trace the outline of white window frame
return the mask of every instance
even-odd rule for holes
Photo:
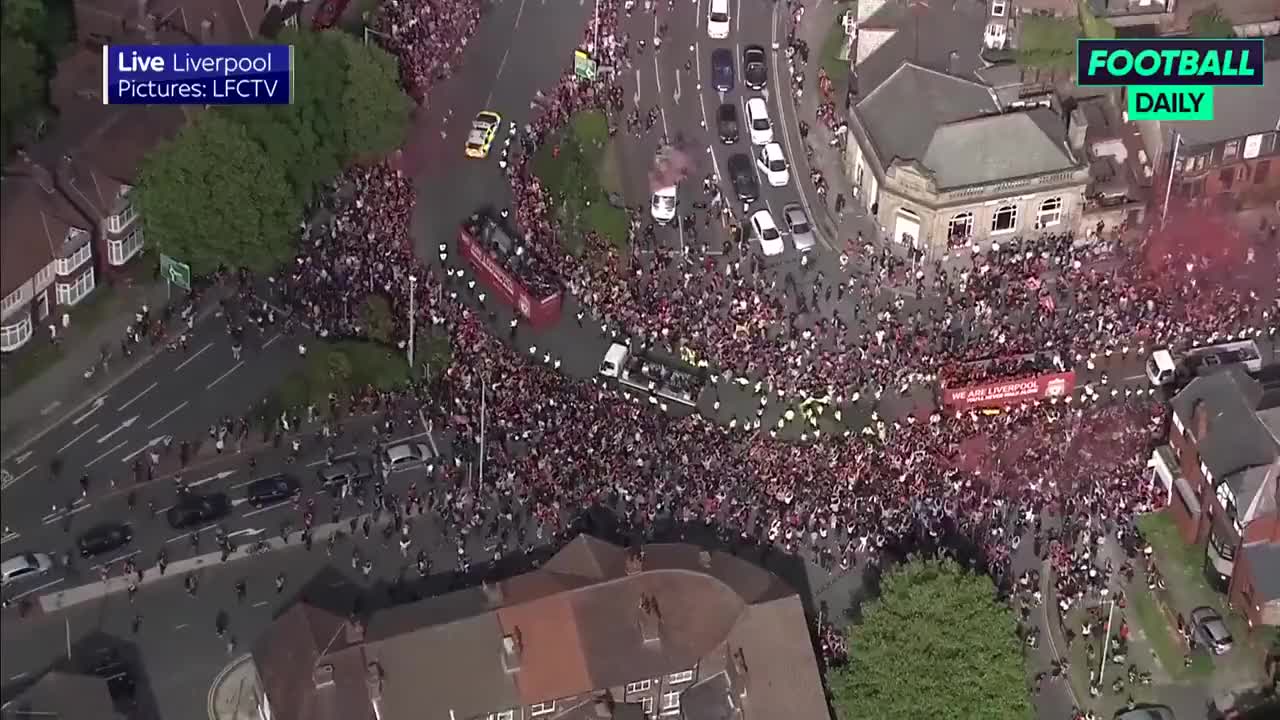
[[[40,270],[35,277],[34,282],[34,292],[37,293],[47,288],[53,281],[56,275],[56,261],[50,261],[47,265]]]
[[[556,708],[556,702],[554,701],[535,703],[530,706],[530,717],[537,717],[549,714],[554,713]]]
[[[96,280],[94,270],[90,269],[81,274],[72,283],[55,283],[55,292],[57,304],[61,306],[75,306],[96,288]]]
[[[125,264],[140,252],[144,245],[143,231],[142,227],[136,227],[123,238],[109,238],[107,242],[108,248],[108,262],[113,266],[120,266]]]
[[[630,695],[636,693],[645,692],[649,691],[652,685],[650,678],[629,683],[625,687],[624,695]]]
[[[69,258],[58,258],[56,261],[56,274],[64,276],[70,275],[92,258],[92,242],[87,242],[79,248]]]
[[[993,17],[1006,17],[1006,6],[1007,8],[1006,0],[993,0],[991,10]]]
[[[1229,162],[1235,159],[1239,153],[1239,148],[1240,144],[1238,140],[1233,140],[1225,143],[1223,147],[1222,162]]]
[[[974,211],[962,211],[952,215],[948,223],[948,239],[952,239],[958,237],[962,237],[966,239],[972,238],[974,226],[976,222]],[[967,230],[960,236],[955,235],[953,231],[957,224],[959,221]]]
[[[0,351],[8,352],[18,349],[27,343],[31,338],[33,330],[33,321],[29,311],[17,323],[0,326]]]
[[[6,312],[12,308],[19,306],[26,298],[26,293],[27,287],[26,284],[13,291],[0,302],[0,312]]]
[[[119,233],[130,226],[134,221],[138,215],[137,211],[131,202],[119,213],[109,216],[107,220],[108,230],[113,233]]]
[[[1060,196],[1055,196],[1044,200],[1040,203],[1037,213],[1036,223],[1038,228],[1042,229],[1057,226],[1062,222],[1063,211],[1065,207],[1064,199]]]
[[[691,682],[694,677],[694,670],[683,670],[678,672],[672,673],[668,676],[668,684],[671,685]]]
[[[515,711],[512,709],[508,709],[488,714],[488,720],[515,720]]]
[[[1011,203],[996,207],[991,216],[990,231],[992,235],[1001,234],[1007,234],[1017,231],[1019,218],[1019,208],[1017,204]],[[1007,211],[1012,213],[1012,224],[1007,228],[998,228],[997,225],[1001,213]]]
[[[641,701],[643,714],[647,716],[652,716],[654,709],[654,698],[651,696],[645,696]]]
[[[660,706],[662,715],[673,714],[680,711],[680,697],[681,693],[678,691],[672,691],[668,692],[663,692]]]

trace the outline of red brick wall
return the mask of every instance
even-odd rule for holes
[[[1232,606],[1244,614],[1250,623],[1251,628],[1258,627],[1261,623],[1261,613],[1255,609],[1253,601],[1249,599],[1253,591],[1253,581],[1252,574],[1241,547],[1238,547],[1236,553],[1233,573],[1228,592],[1229,600]]]

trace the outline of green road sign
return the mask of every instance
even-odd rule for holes
[[[182,288],[191,291],[191,270],[189,265],[178,261],[161,253],[160,260],[160,268],[161,276],[168,283]]]
[[[574,71],[576,76],[581,79],[592,81],[596,80],[597,70],[597,64],[585,51],[577,50],[574,54]]]

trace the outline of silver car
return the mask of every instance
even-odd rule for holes
[[[1232,650],[1233,638],[1222,617],[1217,611],[1210,607],[1204,606],[1191,610],[1190,617],[1196,642],[1207,648],[1215,655],[1222,655]]]
[[[398,443],[387,448],[382,459],[384,471],[389,472],[408,465],[424,462],[432,457],[432,453],[428,445],[421,443]]]
[[[0,584],[5,585],[23,578],[37,576],[45,573],[53,567],[53,562],[49,555],[42,553],[33,553],[29,552],[12,557],[0,564]]]
[[[794,246],[797,252],[809,252],[815,247],[816,241],[812,226],[803,208],[798,203],[791,203],[784,206],[782,214],[787,229],[792,237]]]

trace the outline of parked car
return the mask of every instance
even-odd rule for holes
[[[784,206],[782,213],[785,225],[792,238],[795,249],[799,252],[809,252],[815,247],[816,239],[808,217],[803,208],[797,203],[790,203]]]
[[[1193,636],[1198,643],[1211,651],[1214,655],[1224,655],[1232,649],[1233,638],[1222,617],[1214,608],[1202,606],[1192,610],[1189,615],[1192,626]]]
[[[747,100],[745,107],[746,120],[748,125],[752,143],[756,145],[764,145],[774,141],[773,128],[765,101],[759,97],[754,97]]]
[[[740,126],[736,103],[722,103],[717,110],[717,125],[720,141],[725,144],[736,144],[740,136]]]
[[[295,478],[287,474],[277,474],[255,480],[246,487],[246,498],[248,503],[255,508],[277,503],[297,497],[301,491],[301,483]]]
[[[789,166],[783,154],[782,148],[779,143],[773,142],[760,147],[757,154],[757,165],[771,187],[784,187],[790,182]]]
[[[762,209],[752,215],[750,221],[756,237],[760,242],[763,254],[767,256],[774,256],[782,254],[785,248],[781,235],[769,211]]]
[[[367,460],[363,458],[351,457],[336,461],[318,470],[317,475],[321,488],[325,489],[335,496],[339,495],[342,487],[348,483],[357,484],[373,475],[372,470]]]
[[[739,153],[730,156],[727,164],[729,177],[734,190],[740,200],[749,203],[758,199],[760,190],[758,180],[752,166],[751,160],[747,155]]]
[[[735,86],[735,71],[733,54],[730,50],[723,48],[714,49],[711,55],[711,71],[713,87],[719,92],[725,93],[731,92]]]
[[[114,551],[130,543],[133,538],[133,532],[130,525],[122,523],[104,523],[93,527],[81,534],[77,542],[77,546],[82,557],[89,558]]]
[[[744,84],[752,90],[761,91],[767,86],[767,56],[765,50],[760,45],[747,45],[743,51],[743,76]]]
[[[1154,706],[1139,707],[1128,710],[1124,710],[1120,712],[1115,716],[1115,720],[1175,720],[1175,716],[1171,709],[1165,706]]]
[[[213,522],[225,516],[230,512],[231,504],[227,496],[222,493],[217,493],[202,495],[187,492],[180,495],[177,503],[167,511],[166,515],[169,525],[175,529],[183,529],[202,524]]]
[[[407,465],[424,462],[433,456],[429,447],[423,443],[400,443],[386,448],[382,457],[384,472],[390,472]]]
[[[0,564],[0,585],[5,585],[23,578],[38,576],[52,568],[53,563],[48,554],[27,552],[12,557]]]

